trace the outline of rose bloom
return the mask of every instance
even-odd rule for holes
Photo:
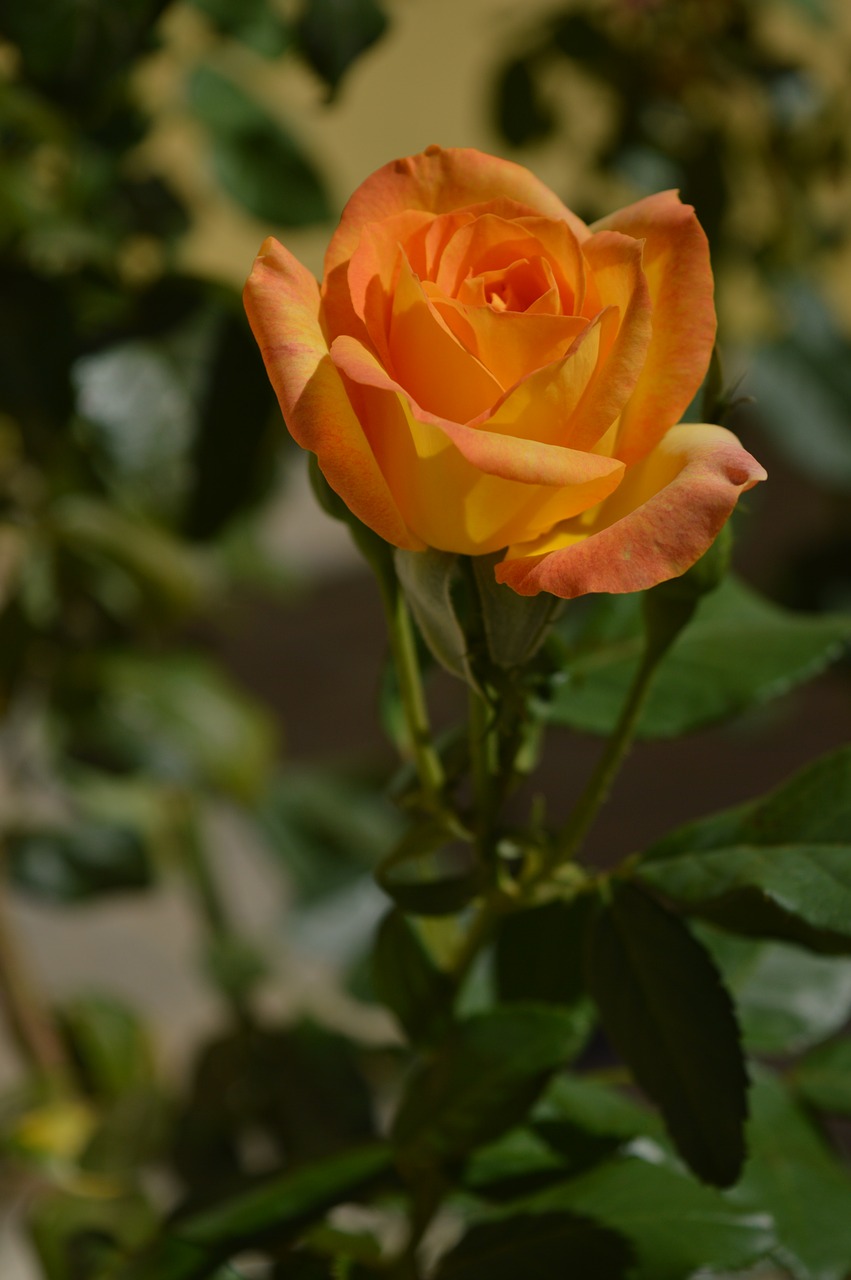
[[[289,429],[300,445],[314,452],[328,482],[358,518],[392,544],[415,551],[430,547],[468,555],[505,551],[495,570],[497,579],[526,596],[545,591],[567,599],[587,592],[635,592],[682,573],[706,551],[742,494],[766,475],[730,432],[716,425],[676,424],[702,382],[712,352],[716,326],[707,240],[693,212],[673,191],[650,196],[588,227],[524,167],[472,150],[430,148],[420,155],[390,163],[369,177],[351,197],[328,249],[322,285],[275,239],[265,241],[246,287],[246,309]]]

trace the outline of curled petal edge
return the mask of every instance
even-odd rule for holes
[[[330,356],[320,321],[319,285],[310,273],[276,239],[265,240],[245,287],[244,299],[247,315],[290,433],[302,447],[315,453],[326,479],[356,516],[392,544],[419,551],[425,546],[408,528],[389,489],[346,393],[345,386]]]
[[[598,506],[593,523],[587,516],[568,522],[544,550],[510,548],[504,560],[494,568],[497,580],[524,596],[545,591],[565,599],[593,592],[620,593],[644,590],[685,572],[710,546],[733,510],[740,495],[767,477],[764,469],[741,445],[736,437],[724,428],[706,424],[682,424],[672,429],[642,463],[629,470],[617,492]]]

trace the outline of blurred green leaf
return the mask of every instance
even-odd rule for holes
[[[848,920],[837,908],[847,876],[847,843],[851,813],[851,748],[842,748],[814,762],[766,796],[690,824],[670,834],[649,849],[639,865],[639,875],[661,888],[685,907],[738,932],[789,939],[822,952],[842,952],[848,949]]]
[[[353,63],[385,33],[388,23],[386,15],[376,0],[302,0],[296,31],[300,49],[311,66],[327,84],[332,94],[336,91],[344,75]]]
[[[279,473],[278,447],[284,435],[272,388],[255,343],[243,315],[229,307],[219,310],[207,356],[206,377],[198,402],[196,422],[189,462],[191,479],[184,525],[190,537],[207,538],[214,536],[235,516],[249,509],[267,494]]]
[[[451,1020],[451,1009],[454,986],[450,976],[434,964],[414,926],[397,908],[384,917],[377,932],[373,955],[373,982],[377,996],[394,1014],[413,1043],[427,1042],[438,1039],[446,1031]]]
[[[494,959],[497,987],[501,1001],[507,1002],[527,1000],[549,1004],[573,1005],[583,1000],[586,995],[582,960],[587,926],[592,904],[588,895],[568,901],[555,900],[526,910],[512,912],[501,921],[497,932]]]
[[[540,1193],[524,1201],[524,1208],[539,1212],[568,1211],[583,1214],[620,1233],[635,1247],[636,1267],[629,1272],[630,1280],[680,1280],[705,1268],[714,1271],[737,1270],[765,1258],[775,1243],[770,1214],[762,1208],[743,1209],[731,1197],[696,1182],[681,1172],[659,1163],[634,1158],[616,1159],[565,1184]]]
[[[538,1095],[550,1074],[568,1059],[576,1040],[573,1019],[566,1013],[551,1007],[517,1005],[474,1015],[459,1024],[437,1053],[411,1076],[392,1129],[401,1162],[415,1168],[458,1158],[520,1122]]]
[[[851,1014],[851,960],[815,955],[796,946],[738,937],[702,924],[695,931],[718,965],[733,997],[746,1048],[756,1054],[787,1054],[800,1052],[839,1030]]]
[[[98,569],[118,568],[128,575],[143,599],[151,598],[160,606],[182,613],[196,609],[210,590],[212,583],[210,568],[198,554],[174,537],[161,525],[121,512],[117,507],[79,493],[64,498],[55,504],[51,514],[52,527],[59,544],[84,562],[90,563]]]
[[[851,844],[839,845],[809,845],[737,846],[654,860],[636,868],[639,877],[685,911],[695,913],[735,931],[751,935],[784,938],[831,953],[851,952]]]
[[[563,1145],[560,1137],[572,1130],[603,1139],[613,1139],[619,1144],[641,1136],[650,1136],[657,1145],[665,1144],[665,1134],[657,1113],[625,1092],[600,1081],[567,1072],[560,1074],[551,1081],[535,1108],[531,1118],[534,1128],[561,1150]]]
[[[5,841],[13,884],[37,897],[56,902],[80,902],[101,894],[148,888],[152,882],[152,872],[140,834],[131,826],[83,818],[73,826],[35,829],[10,833]]]
[[[747,386],[757,400],[759,412],[772,439],[803,473],[830,490],[851,488],[851,375],[849,371],[849,344],[823,300],[801,279],[786,280],[779,294],[792,323],[789,336],[757,350],[750,364]]]
[[[244,1172],[242,1154],[246,1139],[261,1132],[269,1148],[267,1159],[299,1162],[332,1154],[344,1146],[369,1140],[375,1135],[371,1097],[360,1068],[360,1056],[356,1047],[343,1036],[306,1020],[291,1027],[220,1038],[204,1047],[195,1066],[190,1095],[179,1119],[175,1149],[176,1165],[195,1199],[207,1200],[232,1186]]]
[[[196,7],[206,14],[221,32],[234,37],[263,56],[278,57],[286,50],[290,42],[290,31],[287,23],[268,0],[239,0],[239,4],[231,0],[192,0]]]
[[[851,745],[817,759],[771,792],[738,806],[685,825],[666,836],[648,849],[643,859],[646,864],[675,857],[681,853],[694,853],[744,844],[757,848],[788,844],[835,845],[843,843],[851,829]]]
[[[777,1239],[782,1248],[777,1255],[803,1280],[845,1280],[851,1249],[851,1177],[828,1147],[823,1138],[778,1081],[762,1073],[751,1091],[752,1118],[748,1130],[750,1157],[735,1195],[736,1203],[755,1212],[769,1213],[774,1220]]]
[[[375,874],[377,882],[401,909],[414,915],[435,916],[453,914],[469,904],[484,888],[484,871],[477,857],[475,848],[466,834],[440,820],[417,824],[406,832],[393,850],[377,867]]]
[[[280,858],[301,902],[310,903],[349,886],[373,868],[383,854],[398,840],[403,819],[382,793],[373,777],[358,778],[333,770],[289,767],[271,786],[262,799],[258,814],[260,827],[273,853]]]
[[[209,67],[199,66],[192,74],[189,85],[190,101],[193,110],[209,131],[213,165],[219,180],[227,193],[258,219],[288,226],[300,226],[329,219],[330,209],[319,174],[288,132],[239,87]]]
[[[726,1187],[736,1180],[743,1160],[747,1078],[732,1003],[707,952],[689,933],[684,924],[633,885],[614,882],[590,926],[586,956],[586,978],[606,1030],[639,1085],[660,1108],[678,1150],[701,1180]]]
[[[763,599],[735,579],[729,579],[701,602],[693,621],[673,645],[652,686],[638,729],[639,737],[673,737],[735,715],[786,692],[816,675],[839,656],[851,636],[851,617],[795,615]],[[572,619],[568,610],[562,634],[573,651],[566,656],[565,676],[545,714],[554,722],[602,735],[611,732],[638,664],[642,647],[640,595],[596,600],[585,614],[583,629],[571,638]]]
[[[242,800],[253,800],[263,789],[274,759],[275,731],[265,712],[242,693],[214,665],[197,655],[175,653],[153,656],[127,651],[105,655],[91,668],[92,698],[89,717],[79,725],[74,747],[80,753],[106,757],[122,769],[141,770],[167,780],[185,784],[213,786]]]
[[[805,1103],[820,1110],[845,1116],[851,1114],[851,1039],[846,1037],[817,1047],[795,1065],[787,1080],[796,1094]]]
[[[371,1183],[389,1171],[391,1161],[389,1149],[376,1145],[347,1151],[269,1181],[204,1211],[175,1221],[169,1233],[162,1236],[140,1256],[108,1274],[108,1280],[203,1280],[216,1262],[246,1246],[257,1247],[269,1240],[285,1241],[336,1204],[352,1200]]]
[[[554,1180],[562,1181],[576,1170],[576,1164],[557,1151],[531,1128],[520,1127],[510,1130],[499,1138],[475,1150],[466,1161],[463,1176],[464,1186],[477,1195],[489,1200],[505,1201],[551,1184]]]
[[[442,1258],[435,1273],[435,1280],[503,1280],[517,1280],[518,1275],[527,1274],[542,1280],[556,1280],[573,1272],[584,1280],[619,1280],[631,1273],[632,1250],[621,1236],[588,1219],[573,1214],[553,1212],[534,1216],[518,1214],[493,1222],[481,1223],[470,1228],[459,1243]]]
[[[495,88],[495,104],[498,129],[507,142],[514,147],[526,146],[542,140],[552,134],[556,123],[552,109],[543,97],[534,70],[534,64],[524,57],[508,61],[500,71]]]
[[[141,1194],[123,1192],[117,1186],[112,1194],[88,1195],[84,1192],[53,1190],[36,1198],[30,1212],[28,1225],[45,1280],[86,1280],[102,1271],[119,1250],[133,1249],[149,1237],[156,1224],[156,1214]]]
[[[119,9],[106,0],[90,0],[85,5],[76,0],[37,0],[32,5],[7,5],[0,20],[0,33],[21,49],[26,75],[47,93],[78,111],[100,101],[109,89],[115,76],[128,70],[131,63],[152,45],[152,32],[157,19],[170,0],[127,0]]]
[[[73,404],[70,371],[74,352],[73,311],[64,288],[6,262],[0,271],[0,410],[21,422],[29,452],[38,453],[70,416]]]
[[[61,1018],[65,1035],[69,1039],[79,1070],[87,1091],[104,1100],[118,1100],[123,1094],[150,1084],[153,1077],[153,1056],[148,1036],[139,1018],[126,1006],[108,996],[100,995],[79,995],[61,1009]]]

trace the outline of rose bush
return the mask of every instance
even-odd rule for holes
[[[506,549],[495,576],[521,594],[635,591],[683,573],[708,548],[742,493],[766,475],[730,432],[716,425],[676,425],[705,375],[716,334],[708,245],[695,215],[673,191],[653,195],[588,227],[526,169],[476,151],[432,149],[387,165],[365,181],[348,203],[327,251],[323,286],[275,239],[265,241],[246,288],[246,309],[291,434],[316,456],[329,483],[359,519],[397,547],[483,554]]]

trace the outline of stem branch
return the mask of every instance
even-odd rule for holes
[[[445,780],[442,765],[434,747],[417,654],[415,637],[410,614],[402,590],[391,593],[381,590],[386,613],[392,654],[399,684],[399,689],[414,761],[423,791],[433,809],[440,810],[442,806],[442,794]]]
[[[644,706],[651,682],[662,653],[653,647],[646,650],[639,665],[618,721],[590,779],[572,814],[556,840],[552,856],[546,861],[537,878],[542,878],[575,856],[598,811],[606,799],[616,776],[631,745],[641,712]]]

